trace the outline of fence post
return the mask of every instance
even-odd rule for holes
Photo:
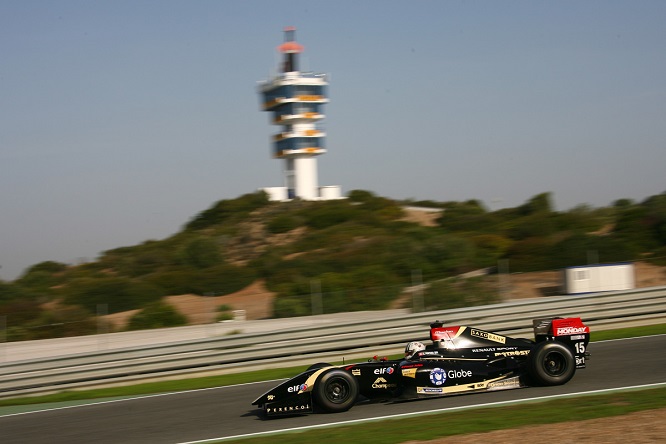
[[[498,287],[499,292],[500,302],[507,300],[510,295],[510,280],[509,259],[502,259],[498,261]]]
[[[312,315],[318,315],[323,313],[323,304],[321,290],[321,284],[319,280],[311,280],[311,301]]]
[[[97,304],[96,308],[97,314],[97,323],[98,349],[106,350],[108,345],[107,340],[108,326],[107,322],[102,318],[108,314],[108,304]]]
[[[7,316],[0,316],[0,362],[4,362],[6,357],[7,329]]]
[[[420,269],[416,270],[412,270],[411,276],[412,280],[412,288],[415,290],[412,292],[412,296],[413,312],[416,313],[422,312],[425,310],[424,305],[424,297],[423,290],[422,273]]]

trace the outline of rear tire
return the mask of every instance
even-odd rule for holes
[[[558,342],[547,341],[538,343],[534,349],[530,352],[528,363],[528,371],[529,375],[534,382],[539,385],[551,386],[564,384],[572,378],[575,372],[575,359],[571,350],[564,345]]]
[[[351,408],[356,401],[359,392],[358,385],[354,377],[350,373],[336,368],[326,372],[315,382],[314,391],[314,398],[317,405],[325,411],[334,413],[346,411]]]

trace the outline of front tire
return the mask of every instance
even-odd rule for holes
[[[359,391],[357,382],[352,375],[343,370],[337,369],[333,369],[323,374],[316,382],[314,388],[314,396],[316,404],[325,411],[334,413],[346,411],[351,408],[356,401]]]
[[[528,371],[532,380],[538,384],[547,386],[560,385],[564,384],[572,378],[575,372],[575,359],[571,350],[563,344],[557,342],[548,341],[538,343],[534,349],[530,352],[528,363]]]

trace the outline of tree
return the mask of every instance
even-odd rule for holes
[[[35,272],[45,272],[53,274],[54,273],[59,273],[67,270],[68,266],[67,264],[62,263],[54,261],[45,261],[39,263],[32,266],[27,270],[25,274],[29,274]]]
[[[471,200],[463,203],[449,203],[438,219],[438,222],[442,228],[452,231],[466,231],[489,232],[493,231],[497,223],[497,219],[493,213],[489,213],[478,200]]]
[[[27,293],[24,289],[17,285],[12,283],[6,283],[0,280],[0,304],[4,302],[8,302],[14,300],[21,299],[27,296]]]
[[[666,245],[666,192],[659,195],[652,196],[645,201],[644,205],[647,209],[648,224],[655,240],[660,246]]]
[[[528,200],[529,201],[518,208],[519,212],[525,215],[529,215],[542,213],[548,214],[552,213],[551,197],[551,193],[548,192],[537,195]]]

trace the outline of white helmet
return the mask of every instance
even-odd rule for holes
[[[426,349],[425,345],[423,343],[416,341],[412,341],[407,344],[405,348],[405,359],[410,359],[417,353]]]

